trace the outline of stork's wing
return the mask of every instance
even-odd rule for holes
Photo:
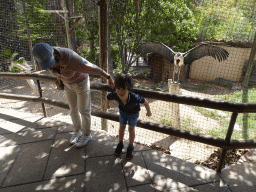
[[[175,52],[170,48],[166,45],[162,43],[158,42],[152,42],[148,43],[145,43],[139,46],[137,50],[137,53],[142,56],[144,56],[149,53],[157,53],[165,57],[172,63],[174,62],[174,58]]]
[[[191,64],[192,62],[205,56],[211,56],[216,59],[218,59],[219,62],[225,60],[229,55],[228,51],[220,47],[211,44],[205,43],[203,43],[191,49],[182,55],[185,57],[184,62],[186,64]]]

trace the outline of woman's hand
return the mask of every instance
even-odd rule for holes
[[[114,89],[115,87],[115,86],[114,82],[111,76],[108,80],[108,84],[111,89]]]

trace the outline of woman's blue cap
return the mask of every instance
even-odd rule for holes
[[[42,70],[52,67],[55,63],[54,54],[53,56],[54,49],[49,44],[45,43],[39,43],[35,45],[33,49],[33,55],[36,60],[37,61],[39,66]]]

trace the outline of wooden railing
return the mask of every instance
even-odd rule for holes
[[[214,109],[232,112],[232,114],[229,125],[228,130],[226,134],[226,138],[224,139],[212,136],[189,131],[182,129],[178,129],[174,127],[153,123],[147,121],[139,120],[137,126],[145,129],[167,134],[171,136],[175,136],[189,140],[211,145],[222,148],[222,152],[220,160],[218,166],[217,171],[220,172],[225,159],[226,154],[227,150],[233,149],[250,148],[256,148],[256,139],[249,139],[231,140],[231,138],[238,114],[239,113],[256,113],[256,103],[236,103],[224,101],[217,101],[209,99],[165,93],[140,89],[134,89],[135,92],[139,92],[144,97],[159,100],[170,102]],[[28,101],[31,102],[38,102],[43,104],[47,104],[68,109],[70,108],[67,103],[42,97],[35,96],[17,95],[12,94],[0,93],[0,98]],[[0,73],[0,78],[25,79],[32,79],[44,81],[49,81],[54,82],[57,78],[51,76],[36,74],[5,73]],[[119,121],[119,116],[115,114],[107,112],[102,111],[92,110],[92,115],[102,118],[108,119],[114,121]],[[106,84],[96,83],[91,83],[91,89],[94,89],[104,91],[113,91]]]

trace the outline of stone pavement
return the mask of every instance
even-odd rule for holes
[[[231,192],[248,190],[249,191],[256,191],[256,169],[254,161],[242,161],[224,170],[219,174],[212,170],[174,157],[159,151],[151,149],[141,145],[135,145],[135,157],[130,161],[125,160],[125,151],[120,158],[116,157],[113,154],[118,138],[110,136],[103,132],[92,131],[93,138],[84,148],[77,148],[69,143],[72,131],[72,125],[33,114],[17,110],[0,107],[0,192],[32,192],[36,191],[97,192],[113,192],[118,191],[127,192],[148,192],[171,191],[175,192],[200,191],[207,192],[224,191]]]

